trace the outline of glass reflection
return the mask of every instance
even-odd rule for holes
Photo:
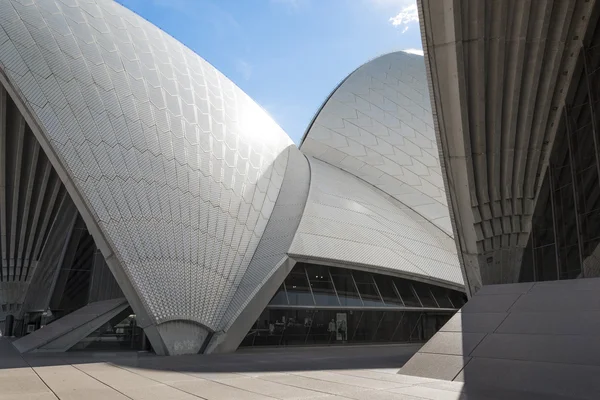
[[[348,270],[337,268],[330,268],[331,276],[336,289],[341,306],[363,306],[363,304],[358,293],[351,274]]]
[[[278,290],[271,300],[269,304],[272,305],[287,305],[289,304],[286,291],[285,288],[285,283],[283,283]]]
[[[310,287],[307,278],[306,272],[303,266],[296,266],[289,274],[285,281],[285,285],[290,305],[314,305],[314,301]]]
[[[401,296],[406,307],[421,307],[421,304],[418,298],[417,298],[410,282],[404,279],[394,278],[393,280],[396,287],[400,295]]]
[[[438,304],[429,289],[429,285],[424,284],[420,282],[412,282],[413,287],[415,290],[418,296],[421,301],[423,307],[438,308]]]
[[[317,305],[326,306],[339,306],[340,304],[338,300],[334,286],[329,275],[328,268],[320,265],[310,265],[311,264],[305,266],[310,282],[314,298]]]
[[[388,278],[382,275],[376,274],[374,276],[375,282],[384,301],[386,306],[395,306],[400,307],[404,306],[403,301],[398,296],[393,280]]]
[[[347,343],[416,342],[426,341],[442,327],[453,314],[450,310],[460,308],[466,301],[465,293],[410,280],[362,271],[313,264],[297,263],[243,341],[242,346],[342,345]],[[450,311],[436,311],[439,306]]]
[[[430,289],[440,307],[443,308],[453,308],[453,305],[451,301],[448,296],[448,290],[443,288],[432,286],[430,286]]]
[[[352,274],[354,278],[359,292],[365,306],[372,307],[381,307],[385,306],[381,298],[377,287],[374,282],[372,274],[366,272],[360,271],[353,271]]]

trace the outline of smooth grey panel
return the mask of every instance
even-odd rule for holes
[[[600,278],[583,278],[585,279],[580,279],[556,281],[541,282],[535,283],[529,293],[555,292],[563,290],[591,290],[600,291]]]
[[[510,308],[521,295],[519,294],[501,294],[497,295],[489,295],[475,296],[469,300],[461,310],[462,313],[472,313],[505,312],[509,310]]]
[[[520,297],[511,308],[511,313],[524,312],[544,312],[559,311],[563,312],[600,311],[600,296],[597,291],[559,290],[549,290],[535,293],[529,293]],[[485,296],[489,298],[495,296]]]
[[[571,311],[567,312],[561,311],[551,311],[547,312],[526,312],[510,313],[495,332],[500,333],[543,334],[551,334],[556,335],[571,334],[592,335],[600,333],[600,311],[587,311],[583,312]]]
[[[507,313],[486,313],[466,312],[468,313],[458,312],[439,330],[442,332],[466,332],[485,333],[494,332],[496,329],[508,315]]]
[[[54,341],[60,341],[65,335],[74,331],[78,331],[79,335],[72,335],[70,344],[61,343],[62,352],[63,351],[74,345],[95,330],[128,307],[128,303],[124,298],[101,301],[89,304],[61,318],[54,321],[43,328],[36,331],[13,342],[14,345],[21,353],[33,351],[42,347],[51,346]]]
[[[499,388],[509,390],[518,390],[545,393],[553,395],[562,395],[571,398],[596,400],[600,391],[600,367],[595,366],[564,364],[483,358],[473,358],[465,367],[463,371],[456,379],[468,384]]]
[[[461,356],[425,353],[417,353],[400,369],[399,374],[406,375],[420,376],[430,378],[448,380],[453,380],[463,368],[469,362],[470,358]]]
[[[508,294],[522,294],[526,293],[534,286],[534,282],[525,282],[523,283],[506,284],[494,285],[484,285],[475,295],[485,295]]]
[[[483,333],[443,332],[439,332],[431,338],[420,350],[421,353],[432,353],[454,355],[469,356],[487,334]]]
[[[600,335],[548,335],[526,334],[505,334],[495,333],[487,336],[471,354],[474,357],[500,358],[517,360],[596,365],[600,366]]]

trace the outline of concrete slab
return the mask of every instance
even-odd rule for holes
[[[480,313],[470,312],[464,313],[458,312],[439,330],[442,332],[455,332],[478,333],[484,333],[493,332],[502,322],[509,313]]]
[[[600,367],[538,362],[482,358],[473,358],[465,367],[456,379],[464,382],[470,386],[486,388],[490,390],[497,388],[500,390],[533,393],[539,396],[563,396],[564,398],[597,400],[600,389]],[[501,381],[497,378],[501,376]]]
[[[462,356],[469,356],[486,335],[485,333],[476,333],[444,332],[438,332],[435,336],[430,339],[420,350],[421,353],[431,353]]]
[[[19,368],[17,369],[0,369],[0,398],[10,396],[12,397],[23,396],[23,399],[35,396],[44,396],[53,395],[52,391],[44,383],[30,368]]]
[[[447,380],[453,380],[457,375],[469,361],[471,357],[426,353],[417,353],[406,363],[400,371],[400,374],[425,377],[429,378]]]
[[[257,378],[247,377],[230,377],[234,374],[230,374],[228,379],[223,379],[221,383],[230,386],[255,393],[284,400],[296,400],[318,398],[328,396],[324,393],[286,385]]]
[[[173,383],[172,386],[180,390],[207,400],[271,400],[276,398],[259,394],[211,381],[195,380],[197,381],[177,382]]]
[[[530,334],[526,335],[518,334],[489,334],[470,355],[474,357],[483,357],[490,358],[563,363],[585,365],[595,365],[600,366],[600,336],[578,335],[544,335]]]
[[[110,387],[100,382],[72,366],[64,366],[56,366],[36,367],[34,370],[44,382],[61,400],[82,399],[90,400],[113,399],[127,399],[127,397]]]
[[[13,390],[10,394],[4,388],[9,387],[0,380],[0,400],[51,399],[132,399],[139,400],[162,399],[190,400],[194,399],[279,400],[305,399],[330,400],[398,400],[465,398],[469,400],[524,399],[536,400],[544,398],[562,400],[558,395],[546,393],[547,397],[539,397],[539,393],[529,393],[517,388],[491,388],[473,384],[477,381],[469,374],[458,374],[467,380],[465,384],[415,376],[399,375],[397,369],[385,366],[395,355],[404,361],[409,355],[399,346],[373,347],[365,346],[361,348],[303,348],[286,351],[284,357],[275,350],[253,353],[210,356],[163,357],[133,353],[114,354],[100,353],[64,353],[61,358],[40,354],[27,356],[27,363],[37,366],[33,368],[28,367],[0,369],[0,376],[11,382]],[[453,379],[442,374],[457,373],[469,358],[456,356],[423,353],[416,357],[432,357],[415,368],[439,368],[434,372],[446,379]],[[387,353],[379,368],[360,368],[364,360],[369,364],[375,361],[371,357]],[[598,366],[591,370],[576,370],[585,380],[599,375]],[[313,360],[312,369],[308,369],[307,362]]]
[[[565,290],[572,285],[566,285],[564,290],[553,291],[553,290],[534,292],[529,293],[520,297],[510,309],[510,313],[525,312],[577,312],[600,311],[600,298],[597,291],[593,290]],[[495,296],[485,296],[489,298]]]
[[[329,371],[303,371],[301,372],[293,372],[292,374],[309,378],[327,381],[328,382],[338,383],[346,385],[354,386],[365,389],[387,389],[396,387],[407,386],[406,384],[381,380],[372,379],[355,376],[350,376]]]
[[[474,296],[487,295],[510,294],[524,294],[528,292],[536,283],[530,282],[524,283],[507,284],[495,285],[484,285]]]
[[[522,295],[512,293],[510,294],[484,295],[478,296],[476,301],[474,301],[475,296],[471,301],[467,302],[461,310],[462,313],[488,313],[501,312],[499,313],[507,312],[515,302]]]
[[[299,388],[304,388],[326,394],[338,395],[343,396],[351,393],[364,392],[365,389],[356,386],[322,380],[287,374],[283,374],[262,378],[265,380]]]
[[[531,288],[530,293],[555,292],[565,290],[587,290],[600,291],[600,278],[587,278],[585,279],[577,279],[556,281],[538,282]]]
[[[570,334],[592,335],[600,333],[600,311],[574,312],[521,312],[509,314],[496,330],[497,333],[543,334],[559,335]]]

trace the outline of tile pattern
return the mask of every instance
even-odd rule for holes
[[[434,282],[443,282],[458,286],[463,286],[463,279],[453,239],[413,210],[353,175],[319,160],[309,157],[311,172],[311,183],[306,208],[290,251],[292,257],[312,258],[386,269],[411,277],[416,276]]]
[[[449,235],[453,235],[439,159],[423,57],[402,52],[396,52],[379,57],[365,64],[349,75],[331,95],[318,113],[309,129],[301,146],[303,152],[341,168],[361,178],[392,196],[429,220]]]
[[[546,400],[574,398],[597,398],[594,386],[587,385],[573,392],[574,396],[555,396],[546,391],[538,392],[492,387],[494,379],[489,382],[453,382],[396,374],[399,368],[386,368],[386,362],[402,363],[418,347],[372,346],[367,348],[347,347],[342,349],[318,348],[279,352],[259,352],[210,356],[162,357],[150,356],[146,357],[124,353],[106,356],[98,354],[28,355],[24,359],[5,341],[0,338],[0,381],[3,397],[18,400],[43,399],[125,399],[148,400],[160,399],[249,400],[335,400],[460,400],[469,399],[502,400],[507,399]],[[555,387],[562,385],[565,379],[557,379],[549,384]],[[573,387],[579,380],[568,385]],[[516,375],[512,370],[506,373]]]
[[[289,147],[288,163],[283,183],[272,213],[256,251],[244,275],[236,285],[237,289],[221,322],[220,328],[226,330],[232,325],[236,318],[243,312],[250,301],[264,285],[279,266],[285,261],[303,214],[309,190],[310,174],[309,164],[305,156],[295,147]],[[283,282],[278,282],[277,287]]]
[[[235,285],[245,273],[274,206],[284,175],[290,139],[261,108],[216,69],[180,43],[143,19],[111,0],[7,0],[0,2],[0,69],[20,95],[29,112],[43,130],[47,140],[60,161],[60,168],[71,179],[116,255],[155,324],[176,319],[195,321],[214,330]]]

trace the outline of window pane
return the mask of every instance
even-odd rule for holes
[[[453,304],[451,302],[448,297],[449,292],[447,289],[439,287],[433,286],[431,286],[430,289],[435,297],[440,307],[445,308],[453,308]]]
[[[392,338],[392,341],[401,343],[410,341],[410,335],[412,327],[411,321],[414,315],[418,316],[419,312],[406,312],[402,315],[400,323],[396,328],[395,332]]]
[[[429,289],[429,285],[424,284],[419,282],[411,282],[416,291],[424,307],[438,308],[438,305],[432,295]]]
[[[406,307],[422,307],[417,297],[415,297],[414,293],[411,287],[411,283],[405,279],[393,278],[394,282],[403,300]]]
[[[274,295],[269,304],[272,305],[288,305],[288,302],[286,293],[284,288],[284,284],[282,284],[275,295]]]
[[[466,303],[467,299],[465,294],[461,292],[450,290],[450,299],[452,302],[454,306],[454,308],[460,308]]]
[[[328,268],[324,266],[307,264],[306,268],[315,300],[317,305],[326,306],[339,306],[339,304],[335,291],[328,272]]]
[[[363,300],[364,306],[377,307],[383,307],[384,305],[382,301],[376,286],[373,281],[372,275],[366,272],[360,271],[351,271],[354,277],[360,294]]]
[[[314,311],[310,310],[286,310],[284,314],[286,321],[282,321],[281,332],[281,345],[287,346],[288,345],[300,345],[304,344],[311,328]]]
[[[335,319],[335,312],[330,310],[316,310],[314,314],[311,326],[307,340],[307,344],[330,344],[333,339],[334,341],[334,329],[330,329],[329,324],[330,320]]]
[[[358,325],[352,341],[357,342],[371,342],[376,334],[379,324],[384,313],[383,311],[364,311],[361,319]]]
[[[402,300],[398,297],[394,288],[392,278],[377,274],[374,275],[375,280],[386,306],[404,306]]]
[[[338,268],[330,268],[331,275],[338,295],[341,306],[363,306],[355,286],[351,275],[349,271]]]
[[[381,321],[378,329],[375,336],[374,341],[379,342],[387,342],[391,341],[396,327],[399,321],[402,316],[402,312],[396,312],[386,311]]]
[[[287,277],[285,281],[289,301],[290,305],[314,305],[314,301],[311,293],[304,268],[296,266]]]

